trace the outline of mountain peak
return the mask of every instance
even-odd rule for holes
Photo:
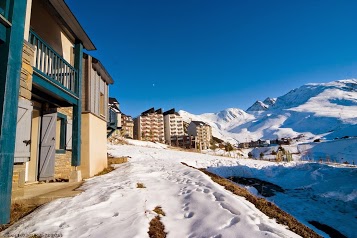
[[[275,104],[276,100],[276,98],[272,98],[268,97],[262,102],[265,104],[269,106],[271,106]]]
[[[251,112],[264,111],[268,109],[269,107],[270,106],[261,101],[256,101],[253,105],[246,110],[246,112]]]

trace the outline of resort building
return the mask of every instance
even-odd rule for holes
[[[142,113],[141,114],[141,115],[134,119],[134,139],[141,140],[153,141],[156,142],[165,143],[164,126],[164,121],[163,116],[162,109],[154,110],[156,109],[152,108]]]
[[[184,134],[183,120],[181,116],[176,112],[174,108],[163,113],[164,119],[164,125],[165,139],[166,143],[171,144],[171,138],[175,136],[175,138],[178,137],[183,136]]]
[[[189,136],[193,136],[195,137],[196,147],[197,149],[204,150],[209,148],[210,146],[210,142],[212,138],[212,131],[211,126],[201,121],[191,121],[191,122],[188,127],[187,132]]]
[[[134,137],[134,122],[131,116],[125,115],[127,114],[122,114],[121,117],[121,134],[123,137],[133,139]]]

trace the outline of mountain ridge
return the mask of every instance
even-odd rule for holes
[[[357,79],[346,79],[323,83],[313,83],[302,85],[277,98],[267,98],[263,101],[257,101],[245,111],[238,108],[228,108],[216,113],[206,113],[199,115],[195,115],[180,109],[179,113],[187,123],[191,120],[201,120],[211,125],[213,130],[213,135],[221,139],[231,142],[247,141],[261,139],[273,139],[285,137],[296,137],[304,134],[306,142],[322,137],[329,139],[344,136],[357,136]]]

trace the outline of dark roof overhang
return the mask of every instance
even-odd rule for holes
[[[96,50],[96,48],[91,40],[78,21],[64,0],[48,0],[49,2],[57,12],[62,19],[63,23],[68,27],[71,32],[75,37],[75,38],[79,40],[83,43],[83,47],[87,50]]]

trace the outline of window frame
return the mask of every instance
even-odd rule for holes
[[[106,108],[105,103],[105,94],[101,92],[99,92],[99,115],[104,118],[106,118],[105,112]]]
[[[59,149],[56,149],[56,154],[65,154],[66,152],[66,143],[67,125],[67,116],[61,113],[57,112],[57,119],[60,119],[60,133],[59,138],[60,142],[59,145]]]

